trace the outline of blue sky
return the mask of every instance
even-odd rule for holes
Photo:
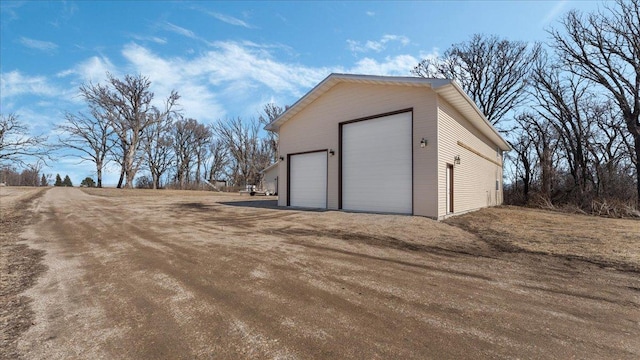
[[[562,14],[573,8],[588,12],[596,10],[603,3],[594,1],[504,1],[312,2],[106,1],[1,1],[1,13],[0,38],[0,113],[7,114],[13,112],[30,125],[34,133],[56,136],[52,128],[63,120],[64,111],[77,112],[85,106],[78,96],[78,86],[89,81],[103,82],[107,71],[115,75],[138,74],[149,76],[158,102],[174,89],[182,95],[180,103],[185,115],[206,123],[231,117],[257,117],[265,103],[291,104],[329,74],[335,72],[383,75],[410,75],[410,70],[423,58],[441,53],[452,44],[467,40],[475,33],[494,34],[513,40],[544,41],[548,38],[545,29],[556,25]],[[91,163],[79,163],[76,158],[61,157],[44,170],[48,173],[69,174],[76,185],[85,177],[95,175]],[[119,172],[113,167],[105,176],[105,184],[115,184]]]

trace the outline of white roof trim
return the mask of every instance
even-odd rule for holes
[[[332,73],[302,97],[272,122],[265,126],[265,130],[278,131],[281,125],[292,118],[310,104],[337,84],[342,82],[353,83],[426,87],[431,88],[448,102],[486,136],[498,145],[502,150],[507,151],[511,150],[510,146],[489,122],[471,99],[455,81],[447,79],[435,79],[415,77],[402,77],[344,74]]]
[[[512,150],[510,145],[491,124],[486,118],[482,112],[473,101],[456,81],[451,81],[447,84],[436,86],[432,86],[433,90],[441,96],[472,123],[472,125],[481,131],[481,132],[500,147],[501,150],[506,151]]]
[[[279,162],[276,162],[268,166],[262,170],[261,169],[260,173],[264,173],[275,167],[279,165]]]

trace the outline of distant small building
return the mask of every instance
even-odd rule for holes
[[[213,179],[212,184],[215,188],[219,189],[227,187],[227,181],[225,180],[214,180]]]
[[[264,169],[260,172],[263,176],[262,177],[262,190],[271,194],[277,195],[278,183],[278,168],[279,162],[277,162]]]

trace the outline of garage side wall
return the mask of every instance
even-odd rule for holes
[[[439,138],[438,181],[439,185],[438,198],[438,218],[443,218],[447,215],[446,208],[446,167],[448,163],[454,165],[453,174],[454,179],[453,188],[453,213],[461,213],[489,206],[502,204],[502,153],[498,151],[498,146],[481,133],[446,101],[439,96],[438,103],[438,113],[439,119],[438,130]],[[454,160],[456,156],[460,156],[460,164],[454,164]],[[498,181],[498,187],[496,190],[496,181]]]
[[[267,190],[272,194],[277,192],[278,176],[278,170],[279,166],[275,166],[270,169],[264,173],[264,179],[263,177],[264,186],[264,190]]]
[[[435,172],[427,170],[434,168],[437,158],[436,138],[437,134],[437,120],[436,95],[430,88],[389,85],[381,85],[350,83],[341,83],[336,85],[313,102],[280,127],[279,136],[279,154],[286,159],[288,154],[327,149],[332,149],[336,152],[334,156],[329,155],[327,161],[327,208],[338,209],[339,203],[339,124],[348,121],[411,108],[413,109],[413,166],[414,177],[413,200],[414,214],[433,217],[437,217],[437,176]],[[279,206],[287,206],[287,166],[283,163],[279,167]],[[430,145],[425,148],[420,148],[420,141],[423,137],[428,139]],[[380,144],[384,148],[384,139],[370,139]],[[390,186],[393,186],[393,179],[389,179]]]

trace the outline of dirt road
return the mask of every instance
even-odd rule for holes
[[[587,262],[533,254],[503,252],[458,228],[419,217],[281,210],[269,208],[269,203],[203,193],[167,193],[106,190],[90,195],[78,189],[54,188],[33,202],[35,219],[23,235],[28,246],[45,251],[46,271],[26,294],[33,298],[34,324],[19,340],[18,352],[27,359],[109,358],[129,359],[152,358],[497,358],[599,358],[636,359],[640,357],[640,273],[610,269]]]

